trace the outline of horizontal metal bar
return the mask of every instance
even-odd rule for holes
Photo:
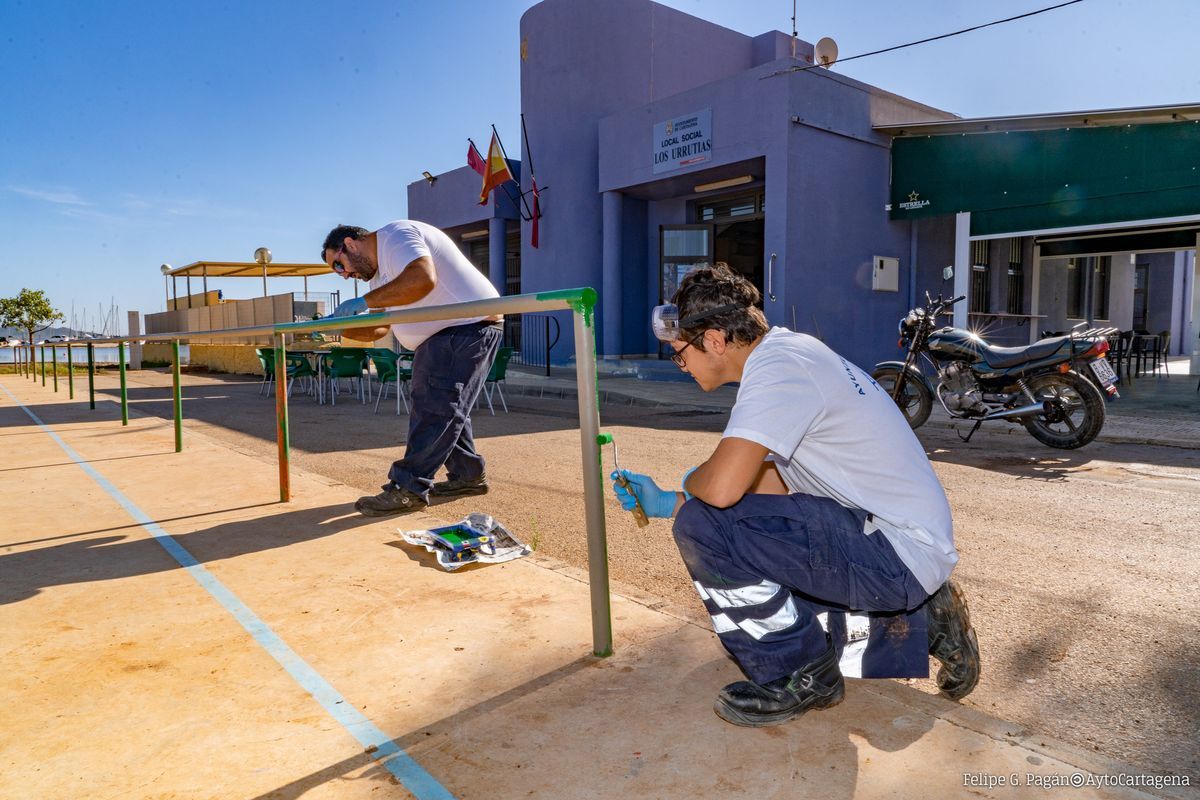
[[[596,292],[590,288],[579,288],[518,295],[446,305],[372,313],[348,318],[335,318],[310,321],[202,331],[180,331],[86,340],[90,344],[96,345],[135,341],[139,342],[221,338],[235,338],[321,331],[334,331],[349,328],[369,328],[394,324],[483,317],[499,314],[516,314],[525,312],[592,309],[596,300]],[[49,347],[66,346],[66,343],[47,343]]]

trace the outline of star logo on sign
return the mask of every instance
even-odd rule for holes
[[[912,191],[908,196],[908,202],[915,202],[919,199],[919,195],[916,191]]]

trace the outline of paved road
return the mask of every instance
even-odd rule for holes
[[[967,589],[983,652],[986,674],[966,703],[1044,734],[1157,773],[1187,774],[1200,781],[1200,675],[1194,667],[1200,647],[1200,579],[1195,571],[1197,519],[1200,515],[1200,454],[1187,448],[1097,442],[1079,451],[1054,451],[1023,435],[981,432],[966,445],[948,428],[929,427],[920,434],[951,499],[962,560],[957,574]],[[475,509],[492,513],[544,554],[579,566],[585,563],[580,484],[579,441],[574,400],[510,396],[511,414],[475,415],[476,434],[489,461],[491,494],[440,505],[433,513],[452,521]],[[333,408],[295,397],[291,404],[293,458],[296,465],[374,494],[402,443],[407,420],[348,401]],[[726,417],[720,410],[671,411],[610,403],[602,407],[603,429],[615,434],[622,465],[672,483],[713,450]],[[611,499],[607,504],[612,578],[663,599],[691,619],[705,621],[664,521],[639,530]],[[187,425],[271,461],[275,458],[273,402],[256,396],[257,384],[191,375],[185,391]],[[133,408],[169,418],[171,409],[161,374],[142,372],[131,378]]]

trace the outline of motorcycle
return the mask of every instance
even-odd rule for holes
[[[927,305],[913,309],[899,322],[900,346],[908,348],[905,360],[879,362],[871,376],[895,401],[913,429],[920,427],[930,416],[934,396],[951,417],[976,422],[964,441],[968,441],[984,422],[999,420],[1022,424],[1035,439],[1053,448],[1072,449],[1086,445],[1099,434],[1106,418],[1106,396],[1117,398],[1116,375],[1105,356],[1109,348],[1107,340],[1073,334],[1046,338],[1025,347],[995,347],[973,332],[951,327],[936,327],[938,317],[966,296],[944,300],[926,295]],[[923,359],[937,378],[934,386],[918,364]]]

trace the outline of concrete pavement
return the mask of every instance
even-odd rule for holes
[[[424,553],[399,544],[395,529],[444,523],[430,516],[368,521],[349,510],[357,491],[323,477],[293,470],[293,502],[277,504],[276,466],[189,431],[186,452],[174,454],[171,423],[136,414],[123,429],[110,402],[94,411],[17,376],[0,376],[1,502],[7,511],[0,535],[0,646],[7,668],[0,677],[3,797],[416,797],[503,798],[912,797],[916,796],[1045,797],[1055,781],[1083,781],[1076,797],[1190,797],[1192,789],[1097,786],[1097,775],[1137,781],[1137,773],[1097,755],[1033,736],[1010,724],[894,682],[849,681],[846,703],[776,728],[749,731],[724,724],[710,710],[716,689],[740,676],[708,629],[691,624],[653,600],[618,588],[612,602],[617,654],[605,660],[591,656],[587,577],[541,558],[445,574]]]

